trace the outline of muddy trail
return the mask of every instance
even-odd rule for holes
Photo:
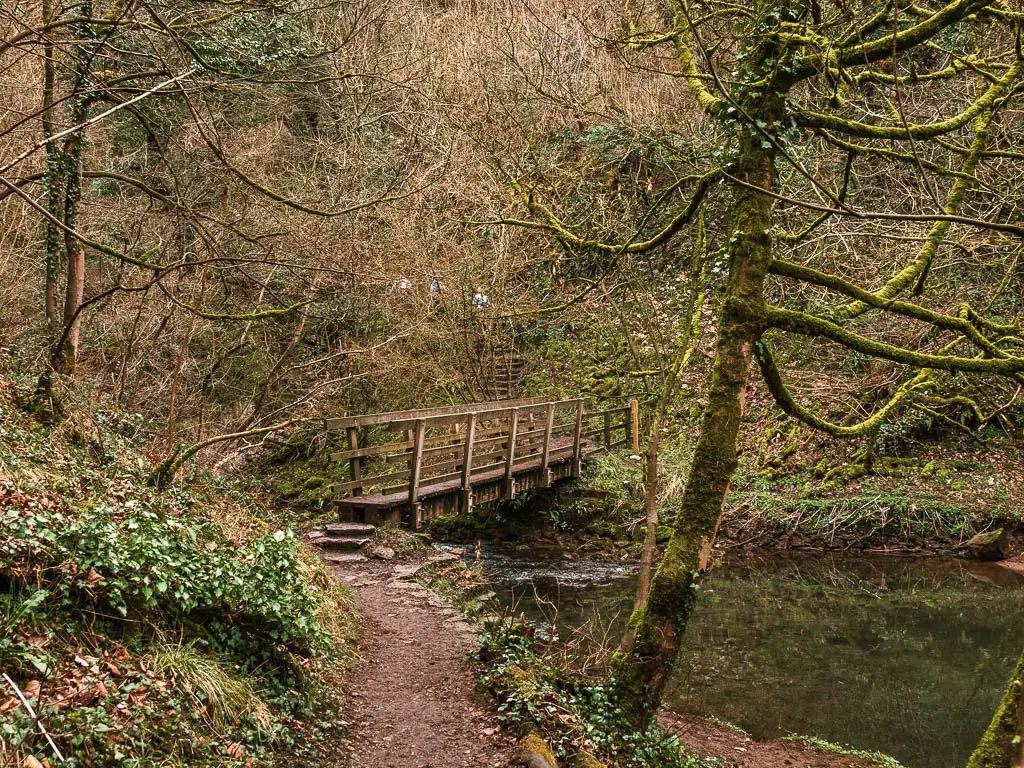
[[[350,702],[346,717],[351,723],[348,764],[362,768],[494,768],[519,765],[515,750],[474,693],[476,678],[468,655],[476,646],[474,630],[450,605],[410,579],[416,565],[394,565],[376,560],[331,566],[332,574],[352,592],[366,624],[359,652],[362,661],[345,686]]]

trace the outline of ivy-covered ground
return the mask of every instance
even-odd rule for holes
[[[334,743],[340,715],[336,684],[354,634],[354,615],[345,595],[291,530],[276,526],[255,498],[226,481],[199,476],[159,494],[146,484],[149,463],[134,444],[144,425],[139,417],[66,405],[61,418],[37,414],[0,372],[0,672],[0,765],[108,766],[305,765]]]

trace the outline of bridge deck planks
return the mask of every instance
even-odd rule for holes
[[[353,507],[379,509],[390,509],[408,505],[410,497],[407,489],[387,494],[378,493],[365,496],[358,496],[337,500],[337,504],[342,507]],[[423,500],[461,490],[462,484],[460,478],[430,485],[424,485],[419,488],[418,500]],[[471,476],[471,485],[476,486],[504,478],[507,471],[502,467],[479,473],[474,471]],[[513,475],[520,475],[541,468],[542,456],[535,455],[521,461],[517,461],[513,468]],[[563,463],[572,459],[573,445],[569,444],[551,451],[550,464]]]

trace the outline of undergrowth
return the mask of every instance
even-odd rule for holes
[[[822,547],[848,548],[852,545],[891,547],[893,543],[948,551],[982,530],[1003,526],[1014,531],[1024,528],[1024,519],[1009,494],[1000,495],[1000,484],[1008,482],[999,471],[977,460],[948,458],[927,460],[879,460],[871,474],[835,459],[819,462],[824,467],[762,468],[750,459],[742,463],[727,501],[722,530],[723,538],[746,543],[792,545],[809,542]],[[610,538],[620,543],[636,542],[644,532],[643,470],[641,464],[621,454],[600,454],[588,464],[581,482],[555,491],[552,497],[532,510],[533,520],[560,531]],[[659,456],[659,544],[670,537],[682,497],[689,460],[689,451],[668,442]],[[849,475],[837,480],[836,469],[850,470]]]
[[[354,614],[345,596],[290,530],[275,528],[257,502],[229,482],[208,477],[158,493],[144,483],[149,466],[131,439],[136,427],[132,417],[68,409],[56,424],[42,424],[13,400],[9,387],[0,402],[0,667],[11,679],[0,678],[0,764],[84,766],[305,765],[338,725],[335,677],[341,673],[354,632]],[[39,718],[38,724],[17,696],[16,685]]]
[[[485,665],[480,684],[496,702],[500,721],[513,731],[528,732],[536,729],[558,758],[572,762],[581,761],[581,755],[591,755],[607,764],[629,768],[719,768],[724,764],[718,759],[699,758],[687,752],[676,735],[654,723],[645,733],[636,732],[618,705],[608,681],[590,681],[568,673],[560,666],[549,661],[535,642],[529,629],[522,623],[501,619],[488,622],[481,637],[480,659]]]
[[[785,741],[791,741],[809,746],[820,752],[854,758],[882,768],[905,768],[898,760],[884,753],[847,748],[816,737],[792,735],[781,738]]]

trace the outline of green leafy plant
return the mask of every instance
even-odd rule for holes
[[[485,664],[480,685],[496,700],[500,722],[513,729],[524,730],[536,729],[560,758],[586,752],[624,768],[709,768],[722,764],[717,760],[703,760],[687,752],[676,736],[654,723],[645,732],[639,732],[630,725],[615,697],[613,685],[606,681],[590,681],[571,676],[550,663],[537,648],[526,625],[506,619],[487,622],[481,641],[480,658]]]

